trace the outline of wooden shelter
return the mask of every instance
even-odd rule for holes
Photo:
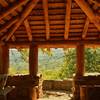
[[[68,47],[76,47],[77,51],[77,69],[75,79],[76,80],[84,74],[84,47],[88,46],[91,47],[99,46],[100,44],[100,1],[98,0],[0,0],[0,74],[6,74],[8,73],[9,63],[9,48],[19,48],[21,47],[26,48],[26,47],[30,48],[29,57],[29,61],[30,77],[36,77],[38,69],[38,47],[45,47],[49,48],[52,47],[56,48],[61,47],[65,48]],[[79,95],[79,86],[75,84],[75,95],[75,100],[80,100],[78,99]],[[32,99],[31,97],[31,100],[35,100],[34,98]],[[32,89],[31,92],[32,94]]]

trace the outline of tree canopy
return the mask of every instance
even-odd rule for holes
[[[46,49],[41,49],[40,47],[39,51],[39,55],[38,59],[39,57],[38,63],[39,69],[39,73],[43,73],[42,74],[45,80],[46,79],[61,79],[72,78],[74,73],[75,73],[76,65],[76,49],[74,48],[65,48],[67,49],[63,48],[64,49],[60,48],[56,49],[54,48],[50,49],[44,48]],[[13,75],[16,74],[29,74],[28,65],[29,67],[28,63],[28,59],[29,51],[28,49],[22,49],[16,50],[16,49],[14,50],[10,50],[10,71],[9,73]],[[89,48],[85,48],[85,69],[87,73],[100,72],[100,48],[94,48],[96,49]]]

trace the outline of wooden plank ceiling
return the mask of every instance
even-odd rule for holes
[[[17,43],[23,42],[24,44],[30,42],[51,42],[56,41],[54,42],[72,41],[70,42],[76,41],[80,41],[78,42],[85,41],[99,41],[100,39],[100,1],[98,0],[0,0],[0,42]]]

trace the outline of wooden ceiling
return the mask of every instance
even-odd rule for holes
[[[11,43],[22,44],[20,43],[26,44],[31,42],[42,43],[51,42],[53,45],[54,41],[56,43],[70,42],[75,44],[76,42],[74,41],[83,42],[81,41],[87,42],[92,41],[92,43],[97,41],[99,44],[100,38],[100,1],[98,0],[0,0],[0,43],[4,42]]]

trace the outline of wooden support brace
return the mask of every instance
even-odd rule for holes
[[[48,40],[50,37],[50,28],[49,21],[48,8],[48,0],[43,0],[43,3],[44,15],[46,27],[46,39]]]
[[[82,35],[82,38],[85,39],[85,37],[86,37],[89,25],[89,21],[90,22],[88,18],[87,18],[85,23]]]
[[[27,19],[24,21],[24,23],[27,33],[29,40],[30,41],[32,41],[32,32],[31,28]]]
[[[71,18],[70,20],[71,14],[71,6],[72,0],[67,0],[66,9],[65,22],[65,29],[64,38],[65,40],[68,39],[69,32],[70,26],[70,22]]]

